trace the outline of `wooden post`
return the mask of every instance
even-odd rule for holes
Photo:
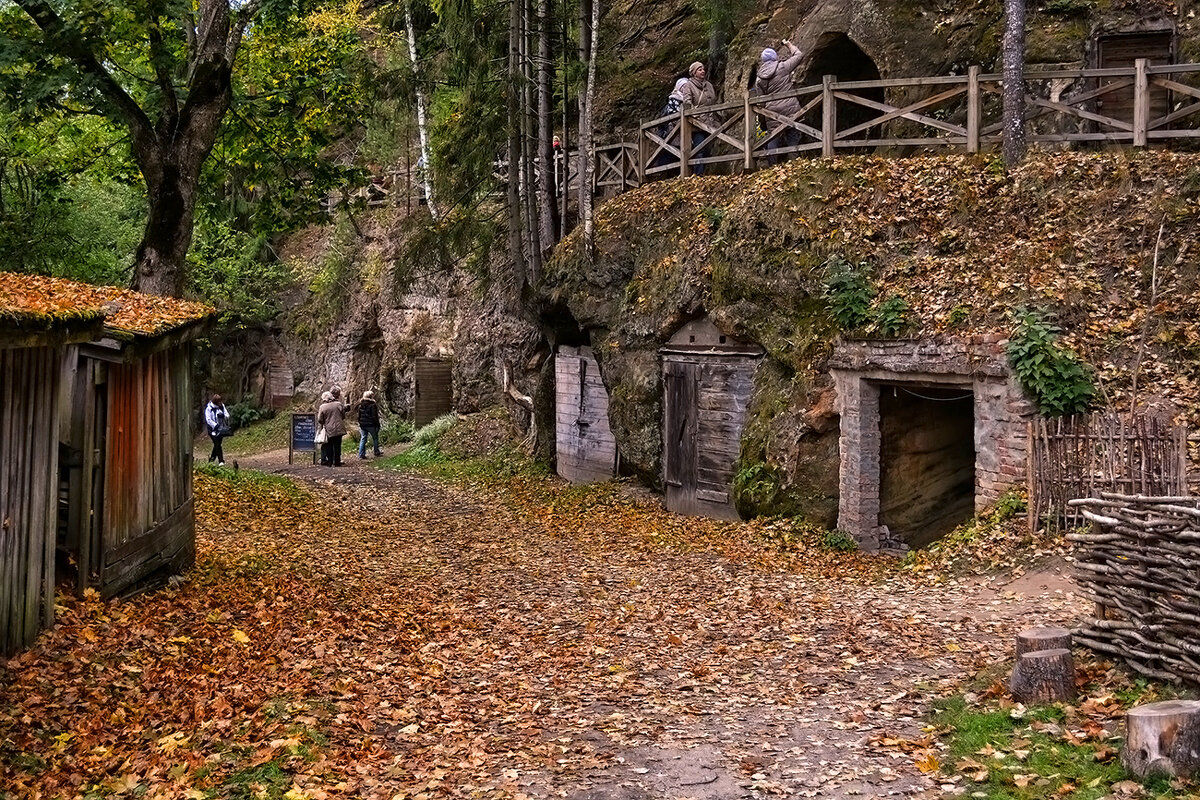
[[[1140,778],[1157,775],[1191,778],[1200,766],[1200,700],[1176,700],[1153,703],[1129,709],[1125,717],[1126,739],[1121,758],[1123,764],[1131,773]]]
[[[681,153],[680,162],[680,177],[688,177],[691,173],[689,161],[691,154],[691,125],[688,117],[682,109],[680,112],[680,149]]]
[[[822,157],[829,158],[834,157],[837,119],[836,108],[836,100],[833,92],[835,75],[824,75],[823,80],[823,103],[822,142]]]
[[[749,95],[747,94],[744,99],[744,168],[747,172],[753,170],[753,153],[756,142],[755,132],[757,127],[753,124],[752,109]]]
[[[646,126],[639,126],[638,145],[637,174],[639,185],[644,185],[647,181],[646,175],[648,140],[646,133]]]
[[[1133,130],[1133,147],[1145,147],[1147,143],[1150,114],[1150,98],[1148,69],[1149,63],[1148,59],[1136,59],[1135,66],[1135,86]]]
[[[1015,700],[1024,703],[1048,703],[1070,700],[1075,695],[1073,662],[1070,649],[1060,648],[1027,652],[1018,657],[1010,681],[1010,690]]]
[[[967,152],[972,154],[980,152],[981,111],[982,106],[981,102],[980,77],[981,69],[980,65],[970,65],[968,69],[967,107],[966,136]]]

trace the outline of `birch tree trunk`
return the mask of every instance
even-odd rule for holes
[[[1013,167],[1022,161],[1026,153],[1025,114],[1025,64],[1026,50],[1025,43],[1026,9],[1025,0],[1005,0],[1005,32],[1002,47],[1003,69],[1003,137],[1002,154],[1006,166]]]
[[[522,107],[521,111],[522,135],[522,179],[526,244],[526,249],[529,265],[529,279],[531,284],[536,283],[541,272],[542,246],[538,224],[537,177],[536,173],[537,135],[535,111],[536,95],[535,67],[533,55],[535,45],[531,20],[532,0],[522,0],[521,18],[522,22]]]
[[[507,69],[507,109],[508,129],[507,176],[506,174],[509,252],[513,268],[516,298],[520,299],[527,284],[527,274],[522,227],[522,209],[520,185],[522,174],[520,161],[522,144],[521,129],[521,94],[520,75],[521,21],[520,16],[521,0],[509,0],[510,6],[509,31],[509,45]]]
[[[421,71],[419,66],[414,26],[410,2],[405,2],[405,21],[409,56],[414,79],[421,168],[419,176],[431,216],[436,221],[439,217],[438,207],[435,198],[431,176],[432,164],[430,155],[427,118],[427,100],[421,81]]]
[[[580,157],[582,161],[580,169],[580,213],[583,221],[585,250],[589,259],[594,259],[594,207],[592,187],[595,158],[594,147],[593,113],[595,89],[596,63],[598,47],[601,0],[591,0],[590,37],[587,44],[587,75],[585,89],[581,97],[583,110],[580,121]]]

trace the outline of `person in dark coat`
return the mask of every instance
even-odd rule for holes
[[[769,97],[789,90],[792,85],[792,74],[802,60],[802,52],[786,39],[782,43],[782,49],[791,53],[780,62],[778,52],[769,47],[762,51],[760,64],[757,71],[756,90],[760,96]],[[782,147],[793,147],[799,143],[799,131],[794,128],[789,127],[768,140],[766,148],[768,152],[767,163],[774,165],[783,159],[772,152]],[[791,96],[769,99],[765,104],[765,109],[778,115],[794,119],[800,108],[799,98]],[[769,137],[784,124],[768,115],[766,129]]]
[[[379,445],[380,419],[379,408],[374,399],[374,393],[369,390],[364,392],[358,407],[358,422],[360,433],[358,452],[358,459],[365,459],[368,436],[373,439],[373,454],[378,457],[383,455]]]
[[[706,69],[703,63],[696,61],[689,66],[689,81],[682,86],[683,109],[687,110],[716,104],[716,96],[712,84],[707,81]],[[707,146],[702,149],[696,149],[711,134],[705,130],[693,128],[691,135],[691,158],[706,158],[711,148]],[[719,127],[720,122],[716,112],[706,112],[695,115],[691,118],[713,130]],[[690,171],[696,175],[702,175],[705,170],[705,164],[693,164]]]
[[[318,409],[317,424],[325,429],[326,440],[321,446],[321,464],[325,466],[342,466],[341,454],[342,440],[346,432],[345,416],[346,408],[341,401],[334,396],[332,392],[326,392],[322,397],[322,403]]]

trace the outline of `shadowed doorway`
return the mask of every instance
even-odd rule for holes
[[[880,524],[887,526],[893,535],[912,549],[920,548],[944,536],[973,515],[975,506],[974,396],[970,388],[905,384],[880,384]]]
[[[834,75],[838,82],[863,81],[877,81],[881,79],[880,71],[874,61],[845,33],[826,33],[817,41],[811,63],[802,81],[797,82],[803,86],[821,84],[824,75]],[[837,106],[837,129],[844,131],[875,118],[881,112],[842,100]],[[883,88],[854,90],[857,95],[880,103],[886,102]],[[866,138],[880,138],[881,130],[872,129],[853,137],[857,139]],[[809,124],[819,128],[821,123],[819,108],[806,119]]]

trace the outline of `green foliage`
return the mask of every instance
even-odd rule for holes
[[[850,552],[858,549],[858,542],[849,534],[839,529],[825,531],[822,537],[822,542],[825,547],[832,550],[843,552]]]
[[[415,431],[412,438],[414,445],[419,446],[435,444],[455,424],[456,418],[453,414],[446,414],[436,418],[426,425]]]
[[[891,295],[882,301],[875,311],[873,325],[874,330],[884,337],[892,338],[898,336],[911,326],[911,307],[905,299],[898,295]]]
[[[393,445],[412,441],[415,431],[412,421],[393,415],[382,422],[380,430],[380,439],[381,445]]]
[[[1043,8],[1045,13],[1053,15],[1071,16],[1084,14],[1089,12],[1096,7],[1096,0],[1047,0]]]
[[[231,424],[234,429],[241,429],[259,421],[272,418],[275,414],[272,409],[258,405],[253,399],[247,397],[229,407],[229,411]]]
[[[757,462],[744,466],[735,473],[733,481],[733,490],[736,507],[745,518],[756,515],[758,511],[773,502],[780,492],[780,476],[775,468],[764,462]]]
[[[1034,399],[1042,413],[1048,416],[1062,416],[1087,411],[1094,404],[1095,392],[1091,371],[1077,356],[1059,344],[1060,329],[1050,323],[1044,312],[1032,309],[1021,309],[1014,312],[1015,328],[1007,347],[1008,358],[1022,386]]]
[[[291,273],[286,265],[271,257],[267,248],[265,234],[254,235],[237,230],[226,220],[205,215],[198,225],[188,257],[189,294],[217,306],[221,312],[221,322],[234,325],[261,323],[273,318],[278,312],[277,299],[281,291],[291,280]]]
[[[826,293],[831,305],[832,315],[840,329],[847,332],[864,329],[871,320],[871,309],[875,291],[868,276],[869,268],[866,262],[852,264],[839,256],[834,256],[827,263]]]

